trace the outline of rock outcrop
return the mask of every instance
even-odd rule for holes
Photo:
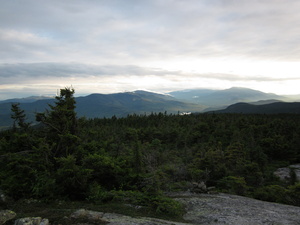
[[[74,221],[81,221],[79,220],[85,221],[85,224],[104,224],[106,223],[112,225],[190,225],[187,223],[181,223],[168,221],[154,218],[144,217],[135,218],[128,216],[123,215],[114,213],[106,213],[87,210],[83,209],[79,209],[70,216],[71,220],[75,223],[77,223]]]
[[[223,225],[272,225],[300,225],[300,207],[274,203],[266,202],[245,197],[226,194],[197,194],[189,192],[185,192],[183,193],[177,193],[172,195],[176,200],[182,203],[185,207],[187,212],[184,216],[186,223],[173,222],[169,221],[146,217],[136,218],[113,213],[103,213],[85,210],[81,209],[74,213],[73,213],[71,217],[76,218],[84,216],[85,218],[89,218],[91,222],[95,223],[99,219],[99,221],[106,222],[113,225],[164,225],[194,225],[198,224]]]
[[[267,225],[300,225],[300,207],[267,202],[262,201],[240,196],[225,194],[192,194],[186,193],[175,199],[177,200],[185,205],[187,212],[184,216],[184,219],[188,221],[192,224],[212,224],[217,225],[221,224],[240,225],[258,225],[262,224]]]
[[[190,191],[197,193],[206,193],[208,192],[206,184],[204,182],[196,183],[198,182],[194,182],[192,183],[193,187],[192,185],[192,190]]]
[[[76,211],[70,216],[71,220],[76,221],[80,220],[89,222],[94,223],[101,224],[108,223],[110,222],[104,219],[103,220],[104,213],[102,212],[92,211],[90,210],[80,209]]]
[[[291,180],[291,174],[295,173],[294,174],[294,178],[296,181],[300,181],[300,164],[294,164],[296,165],[291,165],[288,167],[278,168],[274,173],[274,175],[280,178],[280,180],[284,181],[288,181],[287,182]]]
[[[221,194],[197,194],[194,192],[184,192],[180,193],[173,193],[168,195],[184,205],[187,213],[182,217],[187,221],[184,223],[176,222],[146,217],[140,217],[136,218],[114,213],[106,213],[82,209],[77,210],[68,217],[64,218],[68,221],[68,224],[81,225],[107,224],[114,225],[194,225],[198,224],[219,225],[263,225],[300,225],[300,207],[274,203],[266,202],[245,197],[220,193]],[[15,221],[15,225],[49,225],[49,221],[40,217],[32,217],[30,218],[23,218]],[[0,225],[6,222],[2,218]],[[16,216],[12,212],[11,215]]]
[[[12,211],[8,210],[0,210],[0,225],[4,224],[7,221],[11,220],[16,217],[16,213]]]
[[[14,225],[49,225],[49,220],[47,219],[43,219],[40,217],[27,217],[25,218],[21,218],[15,221]]]

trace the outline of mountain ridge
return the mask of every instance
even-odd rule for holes
[[[137,91],[135,92],[129,92],[109,94],[92,94],[82,97],[76,97],[76,112],[79,117],[83,116],[88,118],[103,117],[110,117],[115,116],[120,117],[124,117],[130,114],[137,114],[141,115],[154,113],[165,112],[174,114],[179,112],[183,112],[187,111],[196,112],[202,111],[205,107],[198,104],[189,103],[181,101],[170,96],[150,92],[142,91]],[[45,99],[43,100],[38,100],[34,102],[26,102],[20,103],[20,108],[25,111],[29,122],[35,122],[35,112],[43,112],[47,109],[49,109],[49,105],[54,103],[56,99]],[[13,122],[10,117],[11,113],[11,104],[16,102],[8,102],[0,103],[0,126],[10,126]]]
[[[54,99],[55,96],[28,96],[30,97],[19,98],[15,98],[3,100],[0,100],[0,104],[3,103],[30,103],[40,100],[50,99]]]
[[[288,101],[288,97],[284,96],[280,96],[272,93],[267,93],[260,91],[252,89],[239,87],[232,87],[232,88],[221,90],[199,89],[195,89],[172,92],[168,93],[179,99],[187,101],[204,105],[208,107],[222,107],[230,105],[239,102],[247,102],[265,100],[274,99],[284,101]]]
[[[233,112],[233,108],[240,112],[247,111],[256,113],[253,105],[265,105],[269,103],[283,102],[287,97],[259,91],[251,89],[234,87],[229,89],[220,90],[204,89],[199,89],[185,90],[163,94],[148,91],[138,90],[131,92],[124,92],[109,94],[105,94],[95,93],[85,96],[76,97],[76,112],[79,117],[84,116],[88,118],[117,116],[118,117],[124,117],[130,114],[144,115],[161,112],[170,114],[190,112],[195,112],[199,113],[208,112]],[[54,98],[38,96],[30,96],[32,97],[17,99],[11,99],[0,101],[0,126],[9,126],[12,124],[11,113],[11,103],[20,102],[20,108],[25,111],[28,121],[35,122],[35,112],[43,112],[50,107],[47,105],[56,102]],[[279,113],[297,110],[288,105],[280,105],[274,110]],[[264,109],[266,113],[272,112],[265,106],[259,108],[261,113]],[[237,106],[231,106],[239,102],[244,102],[250,104],[250,106],[245,104]],[[296,102],[293,107],[296,107]],[[290,109],[283,109],[286,107]]]
[[[275,102],[267,104],[258,104],[258,105],[242,102],[228,106],[227,108],[220,110],[210,111],[208,112],[221,113],[232,113],[253,114],[271,114],[286,113],[290,113],[299,114],[300,112],[300,102]]]

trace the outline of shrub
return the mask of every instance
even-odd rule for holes
[[[300,206],[300,183],[295,183],[297,184],[288,187],[288,193],[290,198],[291,204],[298,206]]]
[[[175,215],[183,215],[184,211],[183,206],[178,202],[171,198],[167,197],[160,195],[162,196],[155,196],[150,198],[150,206],[158,213],[163,213]]]
[[[229,176],[221,179],[218,183],[218,187],[219,187],[224,191],[234,194],[242,195],[246,193],[247,187],[246,182],[244,178],[245,177],[241,177]]]
[[[287,203],[289,202],[288,191],[284,187],[277,185],[270,185],[263,187],[259,188],[253,193],[253,197],[261,200],[279,203]]]
[[[154,211],[159,214],[168,214],[172,215],[179,216],[183,215],[184,210],[181,204],[171,198],[165,196],[161,194],[155,195],[151,195],[147,193],[136,191],[127,191],[119,190],[105,191],[101,186],[97,184],[93,184],[90,189],[90,195],[88,200],[104,202],[110,201],[124,203],[133,205],[138,206],[148,207]]]

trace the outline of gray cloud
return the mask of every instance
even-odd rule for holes
[[[50,0],[39,1],[33,0],[16,0],[12,1],[0,0],[0,85],[9,84],[15,85],[29,83],[34,80],[39,80],[41,84],[44,79],[50,80],[63,82],[63,78],[75,79],[94,77],[104,82],[104,78],[110,77],[133,76],[141,77],[150,76],[162,77],[171,81],[178,82],[187,79],[214,79],[231,82],[238,81],[251,81],[260,82],[296,80],[295,75],[291,76],[284,74],[273,78],[272,74],[250,75],[232,74],[227,71],[193,72],[187,68],[170,70],[164,63],[169,65],[187,59],[199,60],[199,71],[201,67],[200,61],[211,60],[217,62],[219,58],[247,61],[261,61],[282,62],[289,61],[298,62],[300,58],[300,15],[298,11],[300,7],[300,0],[255,0],[251,1],[237,0],[163,0],[132,0],[128,1],[120,0],[74,0],[70,1]],[[160,62],[160,68],[154,68],[156,62]],[[123,82],[118,80],[119,84]]]
[[[19,36],[29,34],[34,35],[26,40],[20,39],[1,40],[0,46],[3,58],[5,53],[9,59],[27,57],[31,57],[38,62],[40,57],[44,61],[52,61],[56,58],[65,61],[90,60],[94,59],[104,60],[108,57],[112,60],[141,60],[180,56],[210,57],[219,56],[241,56],[253,58],[273,58],[277,59],[298,60],[300,55],[299,35],[300,31],[300,16],[297,11],[300,7],[300,2],[295,0],[257,1],[214,0],[198,1],[191,0],[187,1],[130,1],[130,3],[122,1],[84,1],[80,0],[70,1],[39,1],[27,0],[25,4],[20,1],[2,1],[0,17],[0,35],[15,31],[19,32]]]
[[[287,80],[300,79],[300,78],[284,77],[275,78],[264,76],[243,76],[235,74],[225,73],[186,73],[182,71],[174,71],[142,67],[131,65],[122,66],[114,65],[97,65],[73,63],[20,63],[16,64],[0,64],[0,77],[2,80],[2,84],[9,84],[17,82],[20,83],[27,83],[35,79],[50,78],[70,78],[74,77],[83,78],[87,78],[94,77],[92,78],[131,76],[162,76],[169,77],[168,79],[176,81],[176,80],[189,79],[194,77],[208,79],[215,79],[231,81],[245,81],[249,80],[260,81],[283,81]]]
[[[235,74],[217,73],[206,73],[196,75],[206,79],[215,79],[227,81],[248,81],[265,82],[284,81],[296,80],[300,80],[300,77],[297,78],[293,77],[276,77],[278,78],[263,76],[243,76]]]
[[[116,65],[94,65],[75,63],[19,63],[17,64],[0,64],[0,77],[3,81],[2,84],[8,83],[12,83],[17,81],[20,83],[25,83],[31,80],[39,78],[54,78],[58,77],[63,78],[67,78],[78,77],[82,78],[87,77],[120,76],[128,75],[135,76],[158,75],[156,76],[171,74],[179,76],[180,72],[173,71],[171,72],[153,68],[145,68],[137,66],[131,65],[122,66]]]

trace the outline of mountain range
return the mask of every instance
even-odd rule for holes
[[[110,94],[93,94],[83,97],[76,97],[76,112],[79,117],[84,116],[88,118],[100,117],[98,118],[115,116],[122,117],[132,114],[146,114],[164,112],[176,114],[182,112],[201,112],[205,107],[201,105],[188,102],[180,101],[170,95],[166,95],[143,91],[135,91],[133,92],[129,92]],[[20,102],[20,108],[25,111],[28,121],[35,122],[35,114],[38,112],[43,112],[47,109],[49,109],[49,104],[54,104],[55,99],[49,97],[35,101],[32,101],[28,98],[19,100],[15,99],[0,101],[0,126],[11,126],[13,121],[10,117],[11,113],[11,104],[14,103]]]
[[[127,92],[111,94],[93,94],[86,96],[76,98],[76,112],[79,117],[84,116],[88,118],[103,117],[113,117],[111,116],[123,117],[132,114],[147,114],[161,112],[171,114],[190,112],[202,112],[213,111],[217,113],[300,113],[300,103],[286,103],[282,101],[300,101],[300,96],[281,96],[246,88],[231,88],[223,90],[199,89],[177,91],[164,94],[142,91]],[[49,108],[49,104],[54,104],[55,100],[54,98],[40,96],[38,97],[33,96],[28,98],[18,99],[11,99],[0,101],[0,127],[4,127],[11,126],[13,121],[10,117],[11,113],[11,103],[20,102],[20,108],[25,111],[28,121],[35,122],[35,113],[44,111]]]
[[[222,107],[239,102],[247,102],[273,99],[287,101],[290,99],[287,97],[278,95],[270,93],[266,93],[259,91],[247,88],[233,87],[233,88],[222,90],[199,89],[170,92],[169,94],[174,97],[178,99],[204,105],[208,107]]]
[[[226,108],[221,110],[211,111],[209,112],[220,113],[233,113],[254,114],[270,114],[287,113],[300,114],[300,102],[272,102],[274,103],[264,104],[258,104],[242,103],[238,103],[231,105]]]

